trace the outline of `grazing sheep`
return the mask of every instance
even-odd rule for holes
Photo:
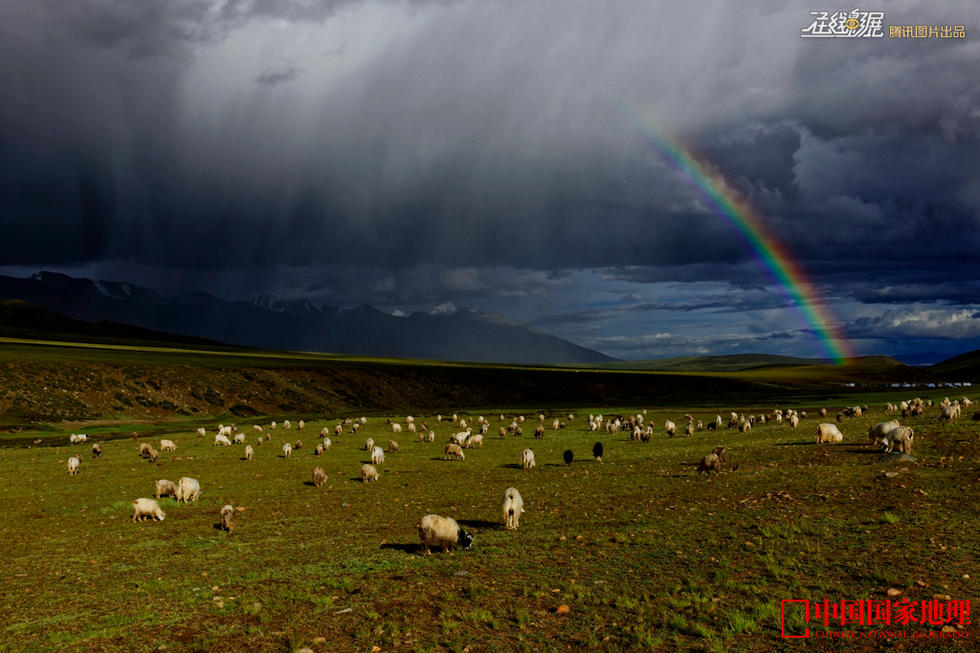
[[[751,421],[747,420],[743,420],[739,422],[738,428],[739,432],[744,433],[748,432],[752,429],[752,425]]]
[[[592,450],[595,462],[602,462],[603,446],[601,442],[596,442],[594,445]]]
[[[380,446],[376,446],[372,448],[371,456],[371,460],[372,464],[376,465],[384,463],[385,456],[384,451]]]
[[[164,452],[171,452],[176,450],[176,444],[171,440],[165,439],[160,440],[160,450]]]
[[[943,407],[940,417],[941,421],[951,422],[960,416],[960,404],[956,403]]]
[[[67,464],[67,468],[69,476],[73,476],[77,474],[79,469],[80,463],[80,458],[76,456],[68,457]]]
[[[197,500],[200,492],[200,484],[196,479],[188,477],[183,477],[179,479],[177,486],[177,494],[176,499],[178,502],[183,501],[184,503]]]
[[[526,448],[520,452],[520,465],[522,469],[527,470],[533,469],[535,466],[535,460],[533,451],[529,448]]]
[[[230,534],[233,533],[234,527],[234,516],[235,510],[234,506],[230,504],[226,504],[221,508],[220,515],[220,524],[221,530],[226,531]]]
[[[514,487],[510,487],[505,490],[502,501],[501,508],[503,518],[506,530],[515,530],[518,528],[520,516],[524,511],[522,498],[518,490]]]
[[[70,443],[83,443],[88,440],[88,436],[83,433],[79,434],[70,434]]]
[[[563,453],[563,459],[566,465],[570,465],[572,463],[574,456],[573,452],[570,450],[565,450]]]
[[[882,436],[880,440],[880,444],[886,453],[891,453],[895,451],[906,454],[911,454],[912,445],[914,433],[912,428],[905,426],[900,426],[893,429]]]
[[[799,417],[795,413],[789,416],[789,423],[791,427],[791,428],[795,429],[798,427],[799,421]]]
[[[332,446],[332,442],[329,437],[324,437],[322,443],[324,450],[328,450]]]
[[[318,466],[313,469],[313,483],[315,487],[319,487],[325,483],[327,479],[327,475],[321,467]]]
[[[287,459],[291,457],[292,449],[292,445],[288,442],[283,444],[282,449],[283,453],[283,457]]]
[[[483,435],[478,434],[470,436],[466,442],[465,448],[482,448],[484,440]]]
[[[314,450],[314,454],[315,456],[319,456],[323,454],[324,452],[324,447],[322,443],[317,443]]]
[[[507,434],[507,428],[503,426],[498,427],[498,434],[501,439],[505,438]]]
[[[704,430],[704,425],[702,420],[697,420],[696,425],[696,431],[700,431]]]
[[[673,437],[676,432],[676,427],[675,423],[669,420],[665,420],[665,431],[669,437]]]
[[[430,430],[427,437],[427,442],[431,443],[435,441],[436,436],[433,430]]]
[[[714,450],[703,458],[698,465],[698,473],[709,473],[713,470],[716,474],[720,472],[721,463],[724,459],[724,447],[720,446],[716,446]]]
[[[901,426],[897,419],[884,422],[880,422],[869,428],[867,434],[871,444],[878,444],[881,439],[893,430]]]
[[[402,426],[398,423],[394,423],[390,426],[392,426],[392,432],[397,434],[402,432]]]
[[[231,442],[226,435],[219,434],[215,436],[213,446],[230,446]]]
[[[373,438],[368,437],[365,442],[364,449],[367,451],[371,451],[375,445]]]
[[[233,444],[245,444],[245,434],[240,432],[234,435],[232,440]]]
[[[459,445],[463,445],[472,433],[472,429],[466,429],[465,431],[459,432],[451,436],[451,440],[455,443]]]
[[[842,442],[843,436],[841,432],[835,424],[829,423],[819,423],[816,434],[816,444],[838,442]]]
[[[291,423],[289,419],[283,421],[283,428],[286,429],[291,429]]]
[[[102,452],[101,446],[97,443],[96,443],[92,445],[92,454],[94,458],[98,458],[101,456]]]
[[[444,553],[449,553],[459,545],[466,549],[470,549],[474,539],[473,535],[460,529],[455,519],[430,514],[423,517],[418,525],[418,530],[422,553],[430,556],[430,547],[440,547]]]
[[[369,464],[363,464],[361,470],[361,479],[363,483],[374,482],[378,480],[378,473],[375,467]]]
[[[416,441],[420,443],[425,443],[427,440],[427,434],[423,431],[418,431],[416,438]]]
[[[270,429],[274,430],[277,428],[277,424],[276,421],[272,421],[270,425]]]
[[[400,448],[399,443],[393,440],[389,440],[388,451],[391,452],[399,452]]]
[[[263,432],[263,429],[261,425],[256,424],[254,425],[253,426],[253,430],[257,432]]]
[[[695,430],[694,425],[694,423],[689,421],[686,426],[685,429],[685,435],[691,437],[689,436],[693,436]]]
[[[445,460],[450,460],[451,457],[461,460],[465,460],[465,456],[462,449],[458,444],[452,443],[447,443],[445,448],[444,457]]]
[[[298,429],[300,430],[304,430],[305,428],[305,421],[301,419],[298,423]]]
[[[254,451],[253,447],[250,445],[245,446],[245,460],[250,461],[253,459]]]
[[[140,443],[139,448],[139,456],[143,458],[147,457],[151,448],[151,444],[143,442],[145,443]]]
[[[203,427],[199,427],[197,430],[197,434],[201,437],[205,437],[206,435],[206,429]]]
[[[178,494],[178,489],[177,484],[169,480],[163,479],[155,480],[155,497],[158,499],[164,496],[169,496],[177,498]]]
[[[147,456],[148,461],[152,463],[156,463],[158,459],[158,452],[150,446]]]
[[[539,423],[535,429],[534,437],[537,439],[543,438],[545,433],[545,429],[544,425]]]
[[[827,409],[825,408],[821,408],[818,413],[821,418],[826,418],[827,414]]]
[[[134,512],[132,522],[140,521],[145,517],[161,521],[165,520],[165,513],[160,508],[155,500],[147,498],[138,498],[133,502]]]

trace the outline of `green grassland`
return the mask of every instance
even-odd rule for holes
[[[340,651],[403,650],[780,650],[780,604],[783,599],[838,600],[882,599],[891,588],[914,600],[943,596],[976,602],[980,537],[976,528],[980,442],[971,407],[956,423],[940,424],[937,408],[906,422],[915,428],[915,461],[888,460],[864,441],[867,427],[886,418],[883,404],[920,394],[937,400],[950,391],[885,390],[879,382],[889,374],[889,361],[865,360],[846,367],[792,366],[716,374],[585,371],[368,359],[307,354],[16,341],[0,345],[0,543],[0,650]],[[798,430],[770,423],[744,433],[726,430],[669,438],[661,430],[666,418],[683,427],[685,412],[705,422],[730,411],[765,414],[777,407],[808,410]],[[452,516],[477,536],[472,551],[419,556],[416,523],[427,512]],[[132,523],[132,500],[153,495],[155,479],[198,478],[203,491],[198,502],[183,505],[161,498],[166,521]],[[815,650],[969,650],[980,635],[971,625],[968,640],[806,640]],[[455,408],[470,421],[483,414],[492,424],[483,448],[466,450],[465,461],[443,461],[443,446],[458,426],[435,418]],[[588,413],[633,415],[643,409],[658,430],[651,443],[631,442],[627,433],[588,432]],[[817,408],[869,404],[872,414],[843,421],[843,444],[814,445]],[[254,447],[259,423],[272,438],[247,463],[242,446],[213,447],[217,423],[237,423]],[[384,446],[394,437],[402,450],[388,454],[377,483],[364,486],[358,477],[367,436]],[[499,501],[509,485],[519,488],[527,508],[518,531],[503,530]],[[393,435],[386,417],[404,424],[408,413],[436,431],[436,442],[422,444],[409,432]],[[699,476],[695,464],[718,443],[728,448],[722,474]],[[178,448],[152,464],[137,456],[138,444],[174,439]],[[332,435],[339,418],[364,413],[369,421],[358,434]],[[241,508],[233,535],[217,529],[219,509],[228,502]],[[498,437],[496,429],[518,413],[527,416],[523,436]],[[101,444],[103,457],[93,459],[90,444],[69,445],[67,435],[82,430]],[[333,446],[320,458],[312,452],[321,428],[330,427]],[[520,470],[517,456],[527,446],[536,452],[537,469]],[[67,476],[66,459],[77,452],[84,458],[78,476]],[[285,460],[281,444],[300,439],[306,444]],[[540,441],[532,436],[540,412],[550,428]],[[314,465],[329,474],[325,486],[312,487]],[[270,431],[269,422],[292,419],[294,429]],[[606,447],[602,463],[591,460],[596,440]],[[556,432],[549,425],[555,415],[567,423]],[[575,452],[571,466],[561,461],[565,449]],[[910,636],[936,627],[909,626]],[[804,627],[797,613],[789,625]]]
[[[978,473],[976,425],[967,418],[940,428],[935,411],[913,421],[917,462],[888,462],[864,442],[864,431],[884,413],[844,421],[845,443],[815,446],[812,415],[795,431],[784,425],[764,425],[744,434],[726,430],[671,438],[659,433],[651,443],[631,442],[625,434],[590,433],[585,427],[588,412],[633,414],[643,406],[582,408],[564,429],[533,439],[536,416],[529,413],[524,437],[497,438],[498,411],[485,413],[493,427],[483,448],[466,450],[466,461],[443,461],[442,446],[456,426],[418,413],[437,433],[436,443],[416,443],[408,432],[393,436],[383,417],[372,417],[360,433],[337,436],[324,457],[312,455],[318,432],[337,421],[293,414],[294,429],[270,431],[266,418],[239,423],[253,446],[257,435],[249,424],[261,422],[273,437],[246,463],[241,446],[217,447],[182,423],[159,429],[179,445],[155,464],[140,459],[133,439],[104,439],[102,459],[92,459],[89,444],[68,445],[66,435],[46,435],[46,447],[0,449],[0,534],[5,548],[0,596],[0,650],[191,650],[372,650],[500,650],[622,649],[767,650],[779,647],[780,600],[882,598],[891,587],[916,600],[939,594],[975,601],[979,537],[975,527]],[[452,516],[477,535],[472,551],[418,556],[415,524],[429,512]],[[132,523],[132,500],[153,494],[154,479],[199,478],[203,495],[192,505],[161,499],[166,521]],[[358,477],[369,435],[384,446],[394,436],[402,450],[388,455],[377,484],[363,485]],[[521,490],[527,510],[516,533],[502,530],[499,499],[509,485]],[[693,464],[719,442],[728,448],[728,465],[718,476],[699,476]],[[229,501],[242,508],[232,536],[216,529],[219,508]],[[649,410],[650,422],[681,421],[685,406]],[[705,422],[721,411],[766,407],[762,397],[750,406],[726,405],[693,413]],[[529,445],[536,452],[537,469],[523,472],[517,465],[519,451]],[[78,451],[84,458],[78,477],[68,477],[64,461]],[[310,482],[315,464],[325,468],[329,482],[316,489]],[[285,460],[280,445],[299,439],[306,445]],[[602,463],[590,460],[595,441],[606,445]],[[809,640],[811,647],[836,651],[840,642]],[[897,640],[894,649],[916,648],[914,640]],[[576,454],[570,467],[561,462],[565,448]],[[296,431],[295,422],[306,417],[306,431]]]

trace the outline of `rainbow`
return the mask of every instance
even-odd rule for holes
[[[669,139],[642,119],[627,106],[627,114],[639,127],[666,162],[696,190],[709,207],[726,221],[756,255],[764,267],[789,296],[817,337],[830,358],[836,363],[844,363],[856,356],[850,344],[823,302],[817,289],[808,279],[801,265],[795,261],[789,249],[779,241],[759,215],[725,180],[720,174],[711,170],[699,161],[692,152],[677,141]]]

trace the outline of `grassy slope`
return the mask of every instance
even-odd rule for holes
[[[774,355],[758,354],[740,354],[721,356],[700,356],[616,362],[602,365],[606,369],[624,369],[697,372],[708,371],[716,372],[725,371],[732,372],[764,367],[813,365],[821,362],[814,359]]]
[[[940,362],[927,368],[929,372],[945,380],[956,381],[976,381],[980,376],[980,351],[971,351]]]
[[[862,442],[865,429],[885,415],[877,408],[872,416],[845,422],[843,445],[812,445],[812,417],[797,431],[769,424],[742,435],[728,432],[631,443],[625,436],[588,433],[582,415],[545,439],[492,437],[463,462],[444,462],[439,454],[453,426],[416,413],[437,429],[437,444],[418,444],[401,434],[401,453],[389,454],[376,486],[356,481],[366,435],[386,444],[391,431],[379,417],[359,433],[341,435],[323,459],[311,456],[316,433],[334,420],[312,420],[305,432],[276,430],[273,443],[257,447],[254,462],[244,462],[241,447],[216,448],[184,426],[171,425],[179,449],[153,465],[136,457],[137,443],[128,439],[103,441],[104,457],[92,461],[86,445],[69,445],[62,434],[54,447],[0,449],[0,537],[6,546],[0,596],[0,649],[48,650],[52,648],[289,651],[307,644],[317,651],[382,650],[554,650],[572,647],[767,651],[778,647],[780,600],[881,598],[888,587],[902,588],[912,600],[940,593],[976,602],[978,439],[970,421],[940,428],[933,412],[915,422],[917,463],[884,463]],[[454,516],[477,534],[474,551],[425,558],[415,555],[416,521],[429,511]],[[201,480],[202,498],[189,506],[162,499],[166,522],[132,524],[130,502],[138,496],[152,496],[154,479],[188,475]],[[500,530],[499,497],[510,484],[521,490],[527,510],[516,533]],[[724,443],[738,471],[700,478],[691,465],[717,443]],[[227,501],[243,507],[234,536],[215,530],[218,510]],[[746,404],[718,403],[694,411],[704,421],[730,409],[772,407],[766,396]],[[649,422],[678,421],[689,406],[651,409]],[[527,445],[535,450],[539,467],[529,473],[516,468],[518,452]],[[85,454],[80,476],[68,478],[63,461],[77,450]],[[324,467],[330,478],[321,489],[308,484],[314,464]],[[308,444],[285,461],[279,448],[286,438]],[[604,463],[593,463],[588,453],[596,439],[605,442]],[[838,651],[839,643],[810,639],[811,648]],[[566,447],[577,455],[570,468],[559,463]],[[590,412],[635,412],[638,407],[603,407]],[[913,640],[896,640],[894,650],[910,650]],[[572,609],[566,617],[553,612],[563,603]]]
[[[765,391],[773,399],[805,392],[830,392],[839,390],[841,378],[860,378],[870,371],[857,365],[848,369],[826,366],[807,368],[781,367],[737,373],[674,373],[488,365],[348,357],[304,353],[189,349],[0,339],[0,430],[36,429],[39,423],[140,421],[153,422],[188,418],[229,420],[257,414],[274,414],[302,411],[332,413],[411,409],[447,410],[458,405],[562,406],[566,405],[683,402],[695,403],[716,396],[750,396]]]

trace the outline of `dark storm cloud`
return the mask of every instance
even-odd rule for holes
[[[279,69],[267,70],[255,77],[255,82],[261,84],[270,86],[293,81],[300,75],[306,72],[304,69],[290,65]]]
[[[971,2],[888,3],[885,24],[967,24],[968,38],[953,40],[809,40],[798,37],[813,7],[760,3],[693,5],[544,1],[523,3],[228,0],[30,2],[0,3],[0,223],[0,262],[5,265],[115,266],[115,279],[153,269],[173,287],[204,279],[234,295],[250,283],[345,303],[357,297],[391,306],[443,301],[537,301],[563,292],[563,303],[535,308],[546,324],[607,323],[611,314],[773,310],[786,304],[756,252],[663,157],[646,133],[653,128],[689,145],[757,210],[770,230],[821,289],[825,301],[878,304],[974,302],[980,234],[980,86],[973,84],[980,46]],[[730,297],[703,292],[685,302],[641,292],[662,282],[714,283],[731,289]],[[613,308],[572,301],[571,283],[594,292],[600,285],[638,298]],[[550,271],[600,269],[595,281]]]

